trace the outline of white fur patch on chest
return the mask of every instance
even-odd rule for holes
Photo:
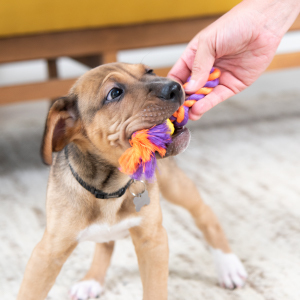
[[[79,233],[77,238],[78,242],[89,241],[93,241],[99,243],[103,243],[116,240],[121,239],[129,235],[128,229],[136,226],[140,225],[142,218],[140,217],[133,217],[135,218],[130,218],[123,220],[120,222],[111,226],[105,223],[103,224],[93,224],[83,230]]]

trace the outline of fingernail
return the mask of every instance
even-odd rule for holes
[[[197,90],[196,80],[190,80],[185,88],[186,91],[193,91]]]

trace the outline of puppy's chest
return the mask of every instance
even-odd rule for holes
[[[125,219],[118,223],[111,226],[106,223],[97,223],[93,224],[81,231],[79,233],[77,238],[78,242],[89,241],[93,241],[99,243],[103,243],[116,240],[121,239],[129,235],[129,229],[136,226],[140,225],[142,218],[140,217],[129,218]]]

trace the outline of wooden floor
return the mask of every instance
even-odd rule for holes
[[[181,209],[162,201],[164,224],[168,231],[170,248],[169,300],[197,299],[224,300],[299,300],[300,262],[300,122],[300,88],[295,85],[287,91],[283,83],[286,77],[300,78],[300,70],[275,80],[271,74],[265,82],[257,84],[254,88],[266,87],[260,94],[252,90],[220,105],[208,113],[199,121],[190,124],[192,132],[192,142],[187,151],[178,157],[178,162],[195,181],[205,200],[218,215],[236,254],[242,259],[249,274],[249,282],[243,290],[227,291],[218,287],[211,256],[208,248],[189,215]],[[45,192],[49,170],[39,160],[39,145],[48,104],[44,101],[0,108],[0,291],[1,299],[10,300],[15,299],[25,266],[33,247],[41,238],[45,225]],[[101,300],[134,300],[142,298],[142,290],[136,258],[130,238],[118,242],[107,277],[105,293]],[[70,286],[84,275],[90,263],[94,244],[86,242],[77,248],[65,265],[47,299],[65,300]],[[273,88],[274,94],[267,92],[267,81]]]

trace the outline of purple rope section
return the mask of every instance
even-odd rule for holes
[[[184,107],[184,119],[183,121],[179,123],[177,122],[175,117],[172,116],[170,119],[173,123],[175,127],[182,127],[187,124],[188,120],[188,114],[189,108],[185,106]],[[196,94],[192,94],[187,97],[186,100],[194,100],[198,101],[202,99],[207,95],[203,94],[200,94],[194,93]],[[209,81],[208,80],[204,86],[204,87],[211,88],[212,88],[216,87],[219,83],[219,78]],[[215,68],[212,68],[210,72],[210,74],[214,72]],[[192,77],[188,77],[187,82],[189,82],[191,78]]]

